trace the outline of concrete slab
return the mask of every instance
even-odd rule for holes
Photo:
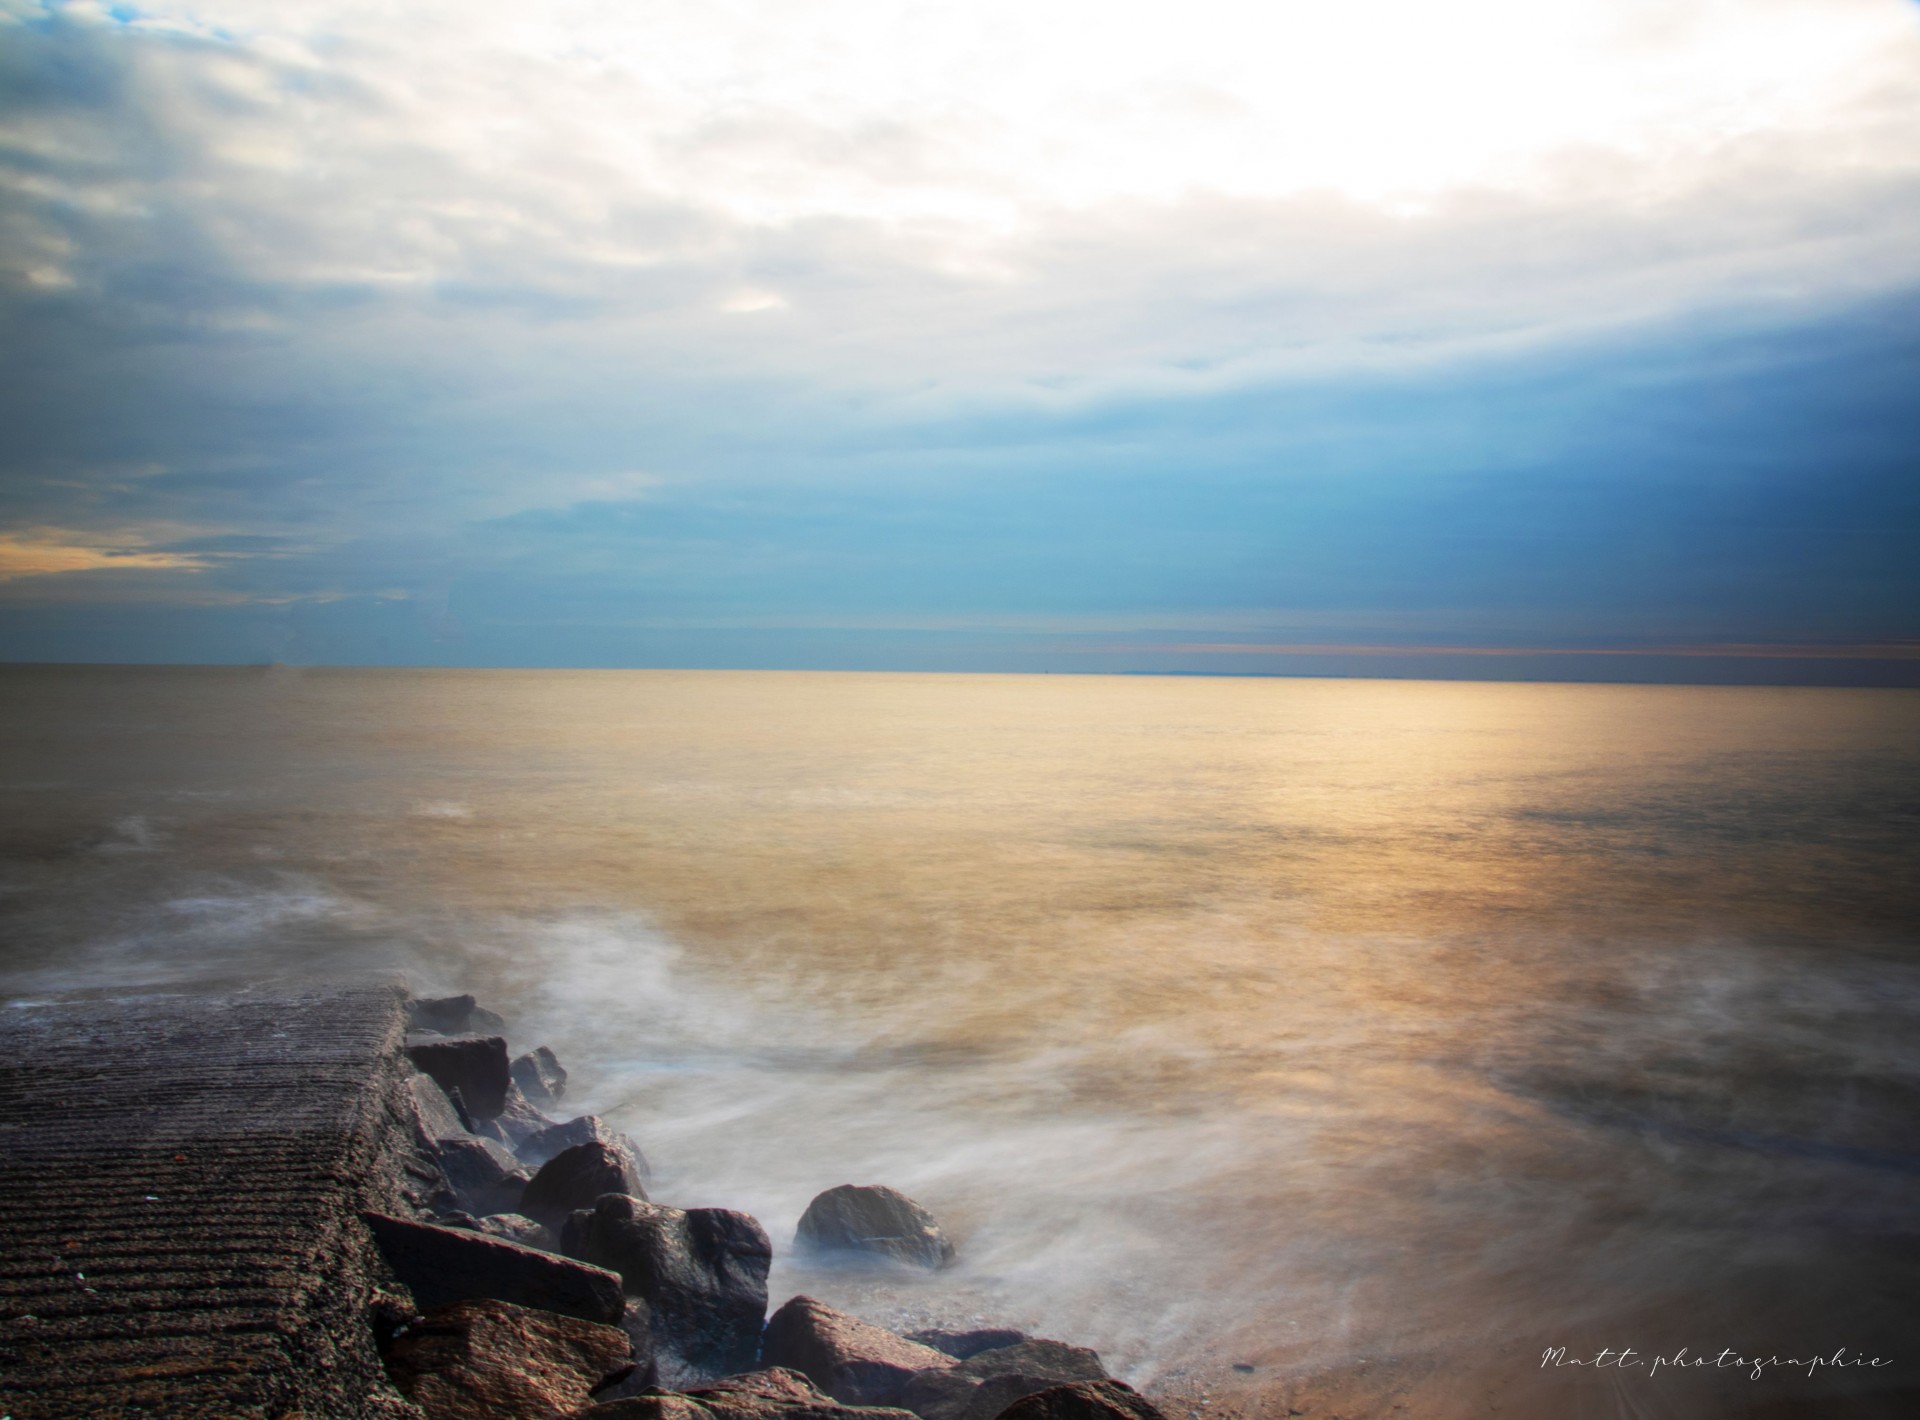
[[[409,1413],[386,1386],[366,1318],[374,1252],[359,1212],[397,1210],[390,1163],[407,1134],[399,1101],[405,1021],[402,989],[381,984],[332,989],[253,991],[214,997],[170,996],[12,1007],[0,1012],[0,1415],[20,1420],[146,1416],[349,1420]]]

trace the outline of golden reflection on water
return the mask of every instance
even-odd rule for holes
[[[1831,1332],[1857,1348],[1908,1325],[1914,1267],[1879,1242],[1915,1234],[1915,806],[1920,803],[1920,697],[1906,692],[1128,678],[626,672],[11,672],[7,673],[8,918],[13,966],[37,990],[316,962],[399,962],[517,1008],[643,1137],[687,1200],[752,1206],[780,1237],[813,1189],[859,1177],[914,1185],[971,1240],[974,1265],[940,1295],[864,1291],[844,1278],[791,1279],[881,1308],[1030,1307],[1034,1322],[1097,1339],[1144,1380],[1245,1356],[1264,1384],[1382,1353],[1510,1377],[1521,1338],[1682,1332],[1705,1316],[1718,1334]]]

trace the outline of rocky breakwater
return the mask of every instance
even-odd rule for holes
[[[1161,1420],[1151,1403],[1106,1373],[1094,1351],[1005,1329],[899,1335],[801,1295],[767,1315],[772,1239],[753,1217],[727,1209],[673,1205],[648,1196],[649,1166],[638,1145],[594,1116],[559,1119],[568,1075],[550,1049],[512,1056],[501,1020],[468,997],[411,1001],[404,1100],[407,1141],[392,1163],[403,1209],[364,1215],[390,1271],[373,1297],[369,1323],[392,1385],[422,1420],[1021,1420]],[[956,1249],[927,1210],[890,1187],[842,1185],[813,1200],[794,1239],[795,1251],[849,1266],[944,1268]]]

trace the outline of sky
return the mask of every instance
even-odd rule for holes
[[[1920,6],[1909,0],[1151,0],[649,0],[649,4],[298,0],[122,4],[0,2],[0,660],[1331,674],[1920,685]]]

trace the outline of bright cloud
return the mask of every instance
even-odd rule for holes
[[[148,550],[140,535],[104,543],[98,535],[51,528],[38,528],[0,534],[0,583],[79,572],[154,570],[205,570],[206,560],[187,554]]]

